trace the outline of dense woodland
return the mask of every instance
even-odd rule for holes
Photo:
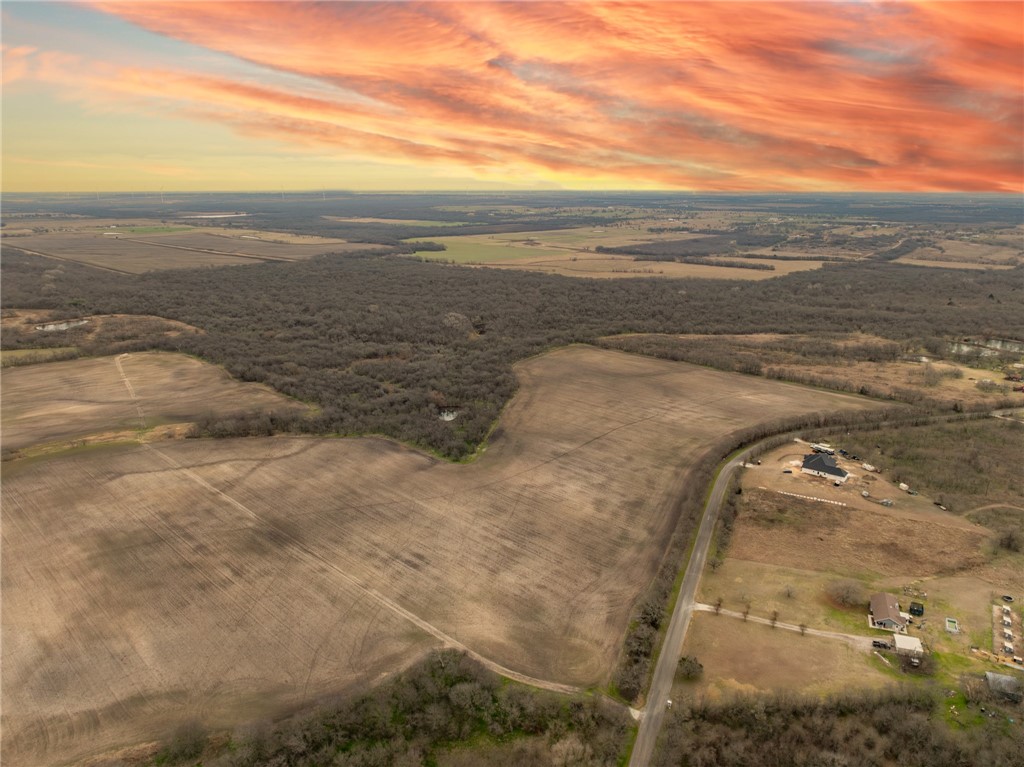
[[[1024,740],[1019,726],[1010,727],[1004,714],[966,731],[953,730],[940,718],[941,697],[927,687],[852,692],[825,700],[781,694],[738,697],[719,702],[697,701],[676,708],[668,716],[654,764],[661,767],[879,767],[896,764],[912,767],[1011,767],[1024,763]]]
[[[102,312],[154,315],[188,323],[203,333],[175,338],[155,337],[138,343],[200,355],[244,380],[259,381],[321,408],[313,419],[208,422],[211,434],[264,433],[267,428],[341,434],[381,433],[425,447],[455,460],[471,455],[517,387],[512,364],[546,349],[620,333],[865,332],[900,341],[980,334],[1024,338],[1024,272],[968,273],[881,264],[826,264],[823,269],[756,283],[709,280],[586,280],[514,271],[464,268],[376,254],[323,256],[309,262],[182,270],[124,276],[26,255],[7,247],[3,256],[3,306],[54,309],[65,318]],[[74,331],[47,334],[47,345],[75,346]],[[458,409],[458,418],[448,423],[438,418],[441,409]],[[4,344],[17,346],[26,339],[5,336]]]

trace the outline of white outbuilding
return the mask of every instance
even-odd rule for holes
[[[894,635],[895,647],[897,654],[913,657],[921,657],[923,654],[923,647],[920,639],[898,633]]]

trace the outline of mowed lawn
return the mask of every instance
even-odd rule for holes
[[[517,365],[522,386],[480,459],[469,465],[452,465],[386,440],[295,438],[161,442],[68,455],[8,468],[3,485],[3,720],[6,758],[23,765],[67,761],[171,730],[181,719],[198,718],[217,728],[269,715],[397,669],[447,638],[503,666],[542,679],[583,686],[605,684],[614,668],[633,605],[653,576],[673,525],[673,507],[693,463],[721,436],[761,421],[809,411],[872,407],[868,400],[677,363],[573,346]]]

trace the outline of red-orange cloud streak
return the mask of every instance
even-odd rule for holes
[[[1022,190],[1023,7],[1017,3],[464,3],[114,3],[95,6],[154,32],[308,79],[324,87],[313,96],[262,83],[196,73],[119,69],[107,87],[145,98],[143,82],[159,76],[162,102],[253,134],[379,159],[399,158],[495,172],[534,173],[572,185],[590,178],[621,179],[622,188],[640,184],[721,189]]]

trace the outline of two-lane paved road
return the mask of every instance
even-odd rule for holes
[[[661,727],[676,668],[693,609],[696,592],[705,564],[719,510],[729,484],[736,470],[743,465],[760,442],[747,448],[732,459],[720,472],[711,490],[663,645],[653,674],[646,705],[630,761],[630,767],[647,767],[652,757],[655,743]]]

